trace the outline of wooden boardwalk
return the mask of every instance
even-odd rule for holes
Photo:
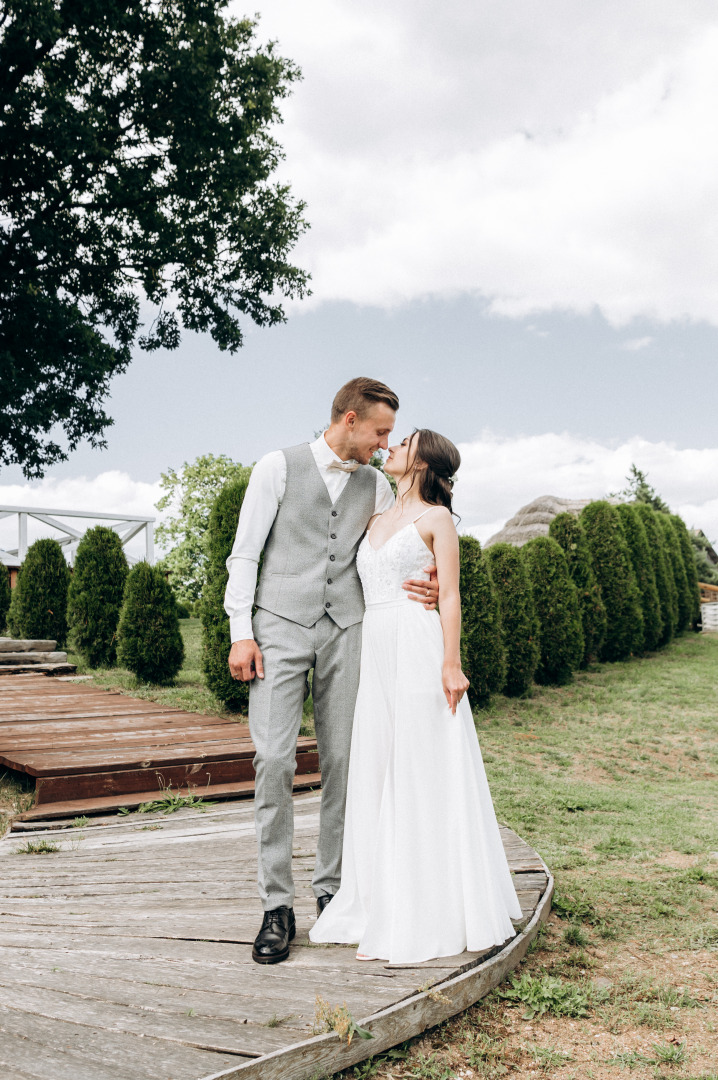
[[[23,815],[26,820],[98,813],[122,807],[131,808],[157,797],[161,788],[186,792],[191,789],[207,798],[252,796],[254,791],[253,748],[247,726],[232,719],[186,712],[81,683],[34,674],[7,676],[0,686],[0,764],[35,778],[36,791],[35,806]],[[295,790],[307,789],[321,784],[315,739],[298,739]]]
[[[470,953],[414,966],[356,962],[352,947],[310,945],[307,934],[315,918],[310,883],[317,835],[319,796],[311,794],[296,797],[295,869],[298,934],[288,961],[268,968],[251,962],[251,944],[261,917],[255,879],[256,850],[251,803],[222,803],[203,813],[187,809],[166,817],[150,814],[96,818],[90,827],[72,829],[54,820],[42,831],[26,821],[0,842],[0,1075],[11,1080],[280,1080],[303,1080],[332,1073],[419,1033],[481,998],[519,962],[549,909],[553,882],[540,857],[508,829],[501,830],[524,912],[519,934],[501,949],[483,955]],[[352,1015],[373,1033],[373,1040],[354,1039],[349,1048],[336,1034],[313,1035],[316,994],[335,1006],[345,1002]],[[45,855],[16,853],[23,845],[44,841],[58,845],[58,851]]]

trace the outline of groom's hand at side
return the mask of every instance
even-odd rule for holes
[[[439,590],[436,566],[432,564],[422,568],[430,574],[430,580],[409,579],[403,583],[403,588],[409,592],[409,599],[422,603],[427,610],[433,610],[438,606]]]
[[[261,650],[254,639],[244,639],[232,643],[228,661],[232,678],[247,682],[253,680],[256,674],[259,679],[264,679],[263,660]]]

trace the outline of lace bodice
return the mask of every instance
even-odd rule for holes
[[[433,556],[422,539],[413,521],[394,534],[376,551],[371,545],[368,534],[363,538],[357,553],[357,567],[367,605],[395,600],[407,599],[407,592],[402,589],[403,582],[410,578],[429,580],[429,574],[423,571],[423,567],[433,562]]]

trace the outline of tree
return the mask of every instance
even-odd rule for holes
[[[125,584],[128,572],[128,565],[119,535],[109,527],[97,526],[86,531],[78,544],[68,596],[68,622],[74,645],[91,667],[111,666],[116,662],[117,631]]]
[[[8,613],[10,607],[12,590],[11,590],[8,571],[6,566],[0,561],[0,634],[4,631]]]
[[[674,635],[678,617],[677,591],[672,571],[669,565],[665,537],[658,519],[660,512],[653,509],[651,505],[639,502],[635,504],[636,510],[642,520],[645,529],[654,570],[661,614],[662,629],[659,646],[663,647],[671,641]]]
[[[54,639],[60,647],[64,646],[67,635],[66,609],[70,572],[61,548],[57,541],[50,539],[39,539],[31,545],[20,568],[10,607],[8,623],[12,636],[21,639]]]
[[[550,524],[549,535],[559,543],[565,554],[571,579],[577,588],[582,629],[584,637],[584,654],[580,665],[584,667],[599,656],[606,634],[606,610],[592,564],[589,548],[582,524],[572,513],[564,512],[556,516]]]
[[[161,568],[170,572],[170,583],[177,598],[185,603],[197,601],[202,592],[207,564],[206,544],[211,510],[219,493],[228,482],[248,476],[250,470],[225,455],[206,454],[198,457],[192,464],[185,462],[179,472],[171,468],[161,475],[160,485],[164,493],[155,505],[158,511],[172,509],[174,513],[157,527],[156,536],[159,545],[173,545],[160,562]]]
[[[508,696],[521,696],[527,694],[532,684],[540,656],[539,627],[530,583],[525,564],[518,548],[508,543],[497,543],[488,548],[485,554],[488,559],[492,578],[499,602],[501,616],[502,636],[506,660],[506,680],[503,689]]]
[[[653,651],[659,647],[663,634],[663,625],[654,564],[644,524],[635,504],[622,504],[617,507],[622,523],[628,546],[631,562],[638,588],[643,616],[644,650]]]
[[[643,648],[643,616],[638,589],[622,524],[617,509],[606,501],[596,501],[588,504],[581,513],[580,519],[585,531],[593,566],[601,591],[607,614],[607,632],[599,657],[603,661],[616,661],[641,652]]]
[[[536,673],[536,681],[545,684],[561,685],[569,681],[580,664],[584,654],[584,642],[579,609],[578,592],[570,577],[567,561],[561,546],[552,537],[536,537],[523,546],[521,553],[526,563],[539,623],[540,657]]]
[[[228,669],[228,658],[231,645],[229,619],[224,609],[224,597],[228,576],[226,560],[231,552],[236,532],[239,514],[252,470],[246,469],[243,474],[223,487],[216,499],[210,514],[207,551],[208,557],[206,582],[201,603],[203,667],[208,687],[230,710],[243,713],[248,707],[249,689],[247,684],[233,679]]]
[[[647,475],[634,464],[631,464],[629,475],[626,477],[627,485],[622,491],[613,494],[609,497],[621,499],[629,502],[644,503],[650,505],[656,510],[668,513],[669,507],[648,482]]]
[[[459,537],[460,551],[460,586],[462,619],[461,660],[464,673],[471,683],[468,692],[470,704],[480,706],[487,704],[492,692],[500,692],[506,682],[506,661],[504,653],[499,602],[493,583],[487,559],[478,540],[467,534]]]
[[[143,561],[136,564],[127,575],[118,629],[117,656],[119,663],[135,674],[142,681],[161,685],[171,683],[182,668],[184,648],[177,615],[174,596],[161,570]]]
[[[220,349],[233,352],[242,345],[241,320],[249,318],[262,327],[285,320],[279,297],[302,297],[307,291],[308,275],[288,262],[288,254],[306,227],[304,208],[272,175],[284,153],[273,134],[280,119],[279,104],[300,74],[295,64],[255,41],[255,21],[227,17],[228,0],[56,0],[5,0],[0,15],[0,346],[4,404],[0,420],[0,464],[20,463],[27,477],[38,477],[86,438],[93,447],[105,446],[104,431],[112,421],[103,409],[112,376],[128,367],[134,343],[147,350],[178,347],[181,329],[210,333]],[[47,433],[58,425],[67,442],[66,450]],[[150,325],[142,333],[141,308],[155,312]]]
[[[698,580],[709,584],[718,585],[718,566],[711,559],[708,554],[708,550],[714,546],[700,529],[692,529],[689,534],[693,549],[693,553]]]
[[[688,626],[696,628],[700,620],[700,596],[697,571],[690,536],[683,520],[679,515],[670,515],[670,520],[677,537],[679,547],[685,572],[686,586],[686,600],[688,612]]]
[[[679,539],[669,515],[659,512],[657,519],[665,540],[667,563],[675,584],[677,604],[677,616],[675,626],[676,633],[680,633],[690,627],[692,614],[692,599]]]

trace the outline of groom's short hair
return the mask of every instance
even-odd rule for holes
[[[399,409],[399,400],[396,394],[387,386],[379,381],[364,377],[358,377],[349,381],[339,390],[334,399],[332,407],[331,418],[332,423],[337,423],[348,411],[354,411],[360,419],[365,417],[374,404],[382,402],[387,405],[395,412]]]

